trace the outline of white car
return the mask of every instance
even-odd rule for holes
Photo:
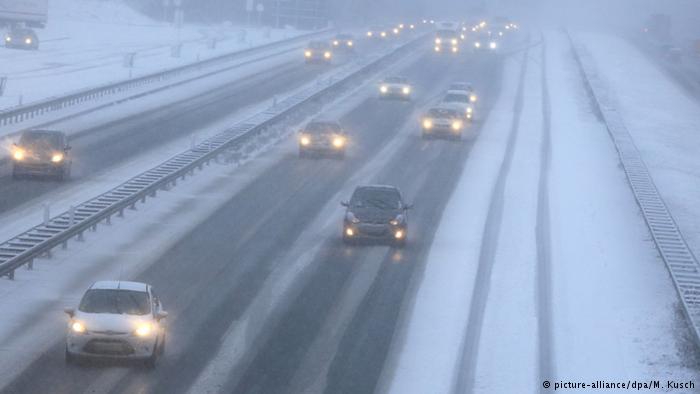
[[[461,139],[465,129],[463,117],[461,112],[452,108],[439,107],[435,107],[426,112],[421,119],[421,135],[423,139],[433,138],[441,136],[454,139]]]
[[[101,281],[93,284],[84,294],[77,310],[70,308],[64,309],[69,318],[65,354],[66,363],[70,364],[82,358],[93,357],[101,357],[144,361],[149,368],[155,367],[157,358],[164,353],[166,333],[163,320],[168,316],[150,285],[136,282],[120,281]]]
[[[448,90],[445,96],[440,104],[441,107],[454,109],[461,113],[465,119],[472,120],[474,116],[474,108],[471,99],[470,94],[466,91],[452,90]]]
[[[469,95],[470,103],[474,103],[478,101],[478,97],[473,86],[467,82],[455,82],[450,85],[448,90],[452,91],[456,91],[465,92]]]
[[[394,98],[406,100],[410,100],[413,88],[407,78],[401,77],[387,77],[380,83],[379,90],[379,94],[380,98]]]

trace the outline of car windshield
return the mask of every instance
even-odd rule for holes
[[[407,83],[407,79],[402,77],[389,77],[385,79],[385,82],[391,84],[403,84]]]
[[[459,94],[448,94],[444,97],[443,101],[447,103],[467,103],[469,102],[469,98],[467,95]]]
[[[324,42],[312,42],[309,44],[309,48],[312,49],[324,49],[328,47],[328,45]]]
[[[436,33],[436,34],[438,38],[447,39],[457,38],[457,34],[455,31],[449,30],[441,30]]]
[[[384,210],[396,210],[401,208],[401,198],[399,193],[396,189],[386,188],[359,188],[354,193],[350,201],[350,206],[354,208],[374,208]]]
[[[319,134],[336,133],[340,133],[342,129],[337,123],[325,122],[315,122],[307,125],[304,131],[311,134]]]
[[[352,36],[347,34],[340,34],[336,36],[337,39],[342,40],[348,40],[352,38]]]
[[[84,296],[79,307],[80,312],[91,313],[119,314],[136,315],[142,316],[151,312],[148,293],[144,292],[118,289],[90,289]]]
[[[37,149],[60,149],[62,139],[61,135],[57,133],[37,131],[29,131],[31,132],[26,132],[21,135],[19,143],[21,146],[34,148]]]
[[[452,118],[457,117],[459,116],[456,111],[449,109],[438,108],[434,108],[429,110],[428,115],[429,117],[436,118]]]

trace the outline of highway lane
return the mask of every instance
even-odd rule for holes
[[[348,61],[351,56],[339,56],[333,66],[313,65],[305,65],[300,55],[299,60],[268,70],[264,70],[252,77],[234,81],[222,80],[222,86],[209,92],[192,97],[187,97],[175,104],[135,116],[126,118],[83,131],[71,137],[73,164],[71,181],[64,183],[41,179],[12,180],[9,165],[0,176],[0,214],[30,200],[61,188],[69,187],[96,174],[139,154],[146,152],[179,137],[190,135],[220,119],[233,113],[239,109],[271,98],[275,95],[290,91],[311,81],[321,73]]]
[[[222,338],[237,323],[268,277],[295,256],[289,254],[304,232],[313,231],[309,227],[317,213],[344,185],[357,170],[380,153],[382,147],[398,136],[406,123],[416,122],[416,106],[421,107],[431,100],[453,80],[473,80],[483,92],[482,111],[488,112],[489,99],[498,88],[499,64],[497,58],[448,61],[427,55],[401,73],[417,81],[418,103],[381,102],[370,97],[341,119],[354,134],[354,145],[346,161],[300,160],[293,155],[284,157],[155,263],[139,279],[153,283],[171,314],[167,355],[156,371],[149,372],[134,366],[108,363],[85,366],[66,367],[63,362],[63,342],[57,343],[6,388],[5,392],[56,392],[74,393],[95,390],[101,392],[183,392],[191,385],[220,346]],[[379,172],[366,180],[397,184],[417,207],[411,216],[410,244],[400,251],[384,246],[348,248],[340,242],[340,223],[336,232],[322,235],[312,271],[299,282],[298,296],[290,299],[278,312],[276,322],[249,336],[250,344],[245,362],[233,371],[224,392],[282,392],[298,373],[307,349],[338,300],[339,291],[361,266],[380,263],[380,268],[338,345],[338,352],[328,367],[328,392],[371,392],[383,364],[408,282],[423,262],[440,215],[473,141],[421,141],[415,126],[413,132]]]

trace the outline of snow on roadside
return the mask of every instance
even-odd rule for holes
[[[620,168],[617,153],[606,130],[593,113],[567,39],[562,33],[547,32],[549,74],[548,79],[552,100],[552,163],[550,183],[554,338],[554,359],[557,376],[551,380],[591,382],[595,380],[619,381],[659,379],[665,385],[667,379],[686,381],[691,378],[697,381],[698,375],[691,366],[687,365],[683,337],[687,331],[677,312],[678,299],[664,264],[658,257],[623,172]]]
[[[611,96],[616,99],[616,105],[652,174],[654,181],[695,255],[700,257],[700,161],[697,156],[700,149],[700,104],[696,98],[691,97],[672,79],[635,47],[621,38],[601,34],[577,33],[576,37],[585,45],[597,64],[599,74],[608,84]]]
[[[469,304],[479,257],[482,232],[490,198],[489,193],[475,193],[474,190],[491,190],[503,156],[512,117],[521,57],[515,56],[506,61],[502,90],[470,154],[462,176],[443,214],[440,226],[435,235],[422,277],[416,285],[418,289],[412,304],[404,313],[404,321],[392,345],[387,366],[382,374],[379,392],[400,393],[449,393],[455,372],[454,368],[459,359],[459,350],[467,320]]]
[[[536,380],[538,375],[537,306],[537,248],[535,224],[537,220],[540,155],[543,127],[542,110],[541,47],[530,49],[523,95],[523,106],[518,127],[516,143],[504,191],[502,221],[498,238],[498,247],[491,272],[489,293],[484,314],[476,371],[474,390],[479,393],[513,393],[515,387],[520,392],[536,392],[530,388],[538,387]]]
[[[131,75],[137,76],[227,53],[298,35],[301,31],[263,28],[244,28],[227,24],[215,25],[199,25],[187,24],[179,31],[169,24],[154,21],[134,11],[120,1],[70,0],[50,0],[49,21],[46,29],[37,29],[41,42],[40,51],[28,51],[0,48],[0,61],[3,65],[3,75],[8,77],[7,90],[0,98],[0,110],[17,105],[21,99],[25,103],[63,94],[93,86],[126,79]],[[134,69],[124,68],[124,56],[129,53],[135,53]],[[171,47],[179,42],[183,43],[180,58],[171,57]],[[214,48],[209,47],[215,38],[217,42]]]

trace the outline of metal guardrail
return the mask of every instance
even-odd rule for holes
[[[0,276],[8,276],[13,280],[16,269],[26,264],[31,270],[34,259],[51,253],[52,249],[61,245],[65,248],[70,238],[77,237],[81,240],[84,232],[104,220],[109,223],[113,215],[123,216],[124,209],[133,208],[138,201],[144,202],[148,196],[153,197],[159,189],[166,188],[195,169],[200,168],[225,150],[244,143],[247,139],[259,134],[272,124],[283,120],[293,112],[300,110],[304,105],[319,100],[350,83],[354,78],[372,70],[391,60],[413,46],[419,39],[414,39],[384,53],[361,59],[342,68],[326,80],[285,99],[268,109],[204,141],[193,148],[175,156],[161,164],[128,180],[122,184],[8,240],[0,244]]]
[[[697,345],[700,346],[700,271],[697,260],[684,238],[655,185],[647,167],[626,126],[621,114],[617,111],[607,95],[605,85],[598,75],[593,61],[583,45],[575,41],[567,30],[568,37],[574,50],[574,54],[587,86],[617,150],[629,183],[657,248],[672,278]]]
[[[150,84],[160,82],[177,77],[183,74],[226,63],[241,57],[250,55],[277,47],[287,45],[329,33],[331,29],[326,29],[305,34],[251,48],[233,52],[200,61],[135,78],[92,88],[83,89],[57,98],[49,98],[6,110],[0,111],[0,126],[6,126],[15,124],[49,113],[62,110],[86,102],[121,93]]]

